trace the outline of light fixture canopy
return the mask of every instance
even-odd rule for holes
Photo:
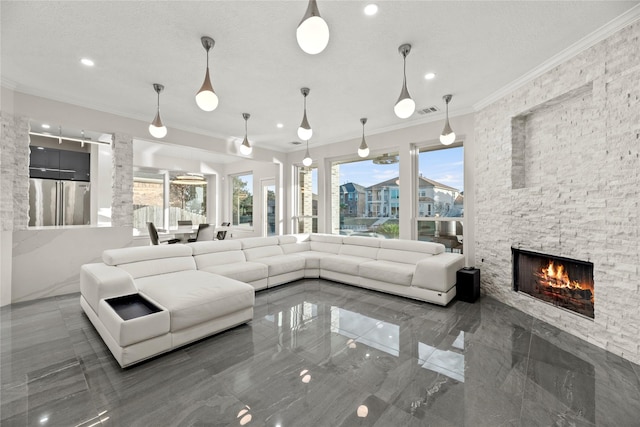
[[[307,118],[306,105],[306,99],[310,91],[309,88],[304,87],[300,89],[304,99],[304,112],[302,121],[298,129],[297,133],[299,138],[303,140],[308,140],[313,136],[313,131],[309,123]]]
[[[209,71],[209,50],[215,45],[215,41],[210,37],[204,35],[201,39],[202,44],[206,51],[207,64],[204,82],[195,97],[198,107],[203,110],[209,112],[214,110],[217,108],[219,101],[211,83]]]
[[[152,136],[156,138],[164,138],[167,134],[167,128],[164,126],[160,117],[159,106],[159,101],[160,93],[164,90],[164,86],[162,84],[154,83],[153,87],[157,94],[157,112],[154,119],[149,126],[149,131]]]
[[[329,41],[329,28],[327,24],[320,15],[316,0],[309,0],[308,6],[306,12],[297,28],[296,33],[297,42],[302,50],[306,53],[313,55],[322,52],[326,47]]]
[[[403,56],[403,83],[400,95],[394,107],[394,111],[397,117],[404,119],[410,117],[415,111],[415,103],[409,94],[406,83],[406,58],[411,50],[411,44],[402,44],[398,49],[399,53]]]
[[[364,129],[364,127],[367,122],[367,118],[361,118],[360,121],[362,124],[362,140],[360,145],[358,149],[358,155],[362,158],[364,158],[368,156],[370,151],[368,146],[365,140]]]
[[[247,122],[250,117],[250,113],[242,113],[245,123],[245,134],[244,139],[239,149],[241,154],[246,155],[250,155],[252,151],[252,147],[249,142],[247,136]]]
[[[452,94],[448,94],[443,96],[443,100],[445,101],[446,105],[446,118],[445,125],[442,132],[440,136],[440,142],[444,145],[450,145],[454,142],[456,137],[455,133],[451,128],[449,121],[448,110],[448,105],[452,98]]]
[[[313,161],[311,157],[309,152],[308,143],[309,142],[307,139],[306,144],[307,144],[306,149],[305,155],[302,162],[304,166],[308,167],[311,166],[311,165]]]

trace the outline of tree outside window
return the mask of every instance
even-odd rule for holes
[[[248,174],[246,175],[241,175],[233,176],[231,180],[232,190],[232,225],[252,227],[253,225],[253,174]]]

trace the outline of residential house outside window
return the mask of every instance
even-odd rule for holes
[[[243,174],[241,175],[231,176],[231,213],[232,225],[236,226],[249,227],[253,226],[253,174]]]
[[[295,180],[295,186],[296,190],[294,203],[295,205],[294,211],[295,213],[292,219],[293,223],[293,229],[300,233],[306,233],[317,232],[318,223],[317,219],[318,211],[318,182],[317,167],[294,166]]]
[[[365,160],[345,161],[333,162],[331,174],[332,210],[332,233],[336,234],[385,238],[399,238],[399,223],[398,219],[400,206],[398,154],[392,153]]]
[[[442,243],[448,252],[463,252],[464,183],[464,153],[462,145],[457,145],[452,147],[420,150],[418,158],[419,165],[417,209],[417,234],[418,240]]]

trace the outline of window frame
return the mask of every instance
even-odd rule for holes
[[[425,216],[426,217],[419,217],[419,205],[420,191],[419,187],[420,167],[420,161],[419,157],[422,152],[446,150],[448,149],[463,148],[463,181],[465,180],[464,171],[464,140],[459,140],[452,144],[447,146],[442,145],[438,142],[437,144],[415,144],[412,146],[413,168],[412,186],[413,202],[411,207],[413,219],[411,237],[414,241],[419,239],[419,227],[421,222],[444,222],[455,221],[459,222],[462,227],[462,241],[464,242],[464,238],[465,229],[464,224],[465,216],[455,217]],[[430,202],[427,207],[428,212],[433,212],[434,207]],[[466,203],[463,198],[463,210]],[[461,250],[464,253],[464,243]]]
[[[253,171],[247,171],[243,172],[235,173],[227,175],[228,181],[228,189],[229,195],[228,199],[229,205],[228,204],[229,217],[232,227],[236,227],[247,230],[254,230],[255,226],[255,196],[256,198],[255,189],[255,180]],[[251,195],[252,200],[251,207],[251,220],[250,225],[246,226],[239,223],[237,224],[234,223],[233,209],[235,205],[234,196],[234,185],[235,181],[234,178],[245,177],[250,175],[251,186],[252,190]],[[239,215],[238,217],[238,223],[239,221]]]

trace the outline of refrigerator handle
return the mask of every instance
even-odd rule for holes
[[[64,222],[64,182],[58,180],[57,184],[59,189],[58,204],[59,202],[58,210],[58,214],[59,216],[57,221],[57,225],[65,225]]]

